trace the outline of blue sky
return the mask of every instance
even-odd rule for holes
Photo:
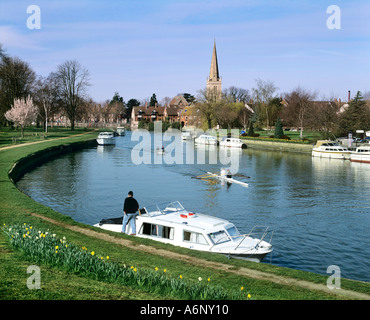
[[[90,96],[98,102],[111,99],[116,90],[127,101],[131,98],[142,100],[156,93],[158,100],[184,92],[196,95],[198,90],[205,88],[210,66],[214,38],[216,41],[219,66],[224,88],[235,86],[247,89],[254,87],[256,78],[273,81],[281,92],[288,92],[298,86],[317,92],[319,98],[334,95],[346,100],[348,89],[352,92],[370,90],[370,0],[341,1],[311,0],[298,1],[246,0],[210,1],[192,0],[175,1],[165,0],[100,1],[96,0],[65,0],[61,1],[45,0],[0,0],[0,40],[9,55],[17,56],[29,63],[36,73],[45,76],[56,69],[57,65],[69,59],[76,59],[91,72]],[[28,30],[26,22],[29,16],[26,11],[29,5],[38,5],[41,11],[41,29]],[[328,5],[338,5],[341,11],[341,30],[331,30],[327,28],[327,19],[331,16],[326,12]]]

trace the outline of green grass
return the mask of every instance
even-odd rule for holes
[[[125,247],[120,244],[95,238],[36,217],[33,213],[54,219],[61,223],[93,230],[98,229],[75,222],[70,218],[34,201],[17,189],[9,180],[8,173],[14,162],[30,154],[49,147],[91,139],[97,137],[97,132],[86,132],[86,135],[74,136],[78,131],[71,132],[55,133],[70,137],[64,140],[56,140],[48,139],[40,143],[0,151],[0,224],[8,226],[25,223],[56,234],[61,238],[66,237],[70,243],[78,247],[85,247],[101,256],[109,256],[109,262],[134,267],[143,272],[154,272],[155,268],[163,274],[166,268],[166,276],[177,281],[180,275],[187,281],[197,283],[199,277],[207,284],[237,292],[243,287],[243,294],[251,294],[251,299],[342,299],[343,297],[319,291],[306,289],[299,286],[279,284],[266,280],[254,279],[234,272],[246,267],[278,275],[320,284],[326,284],[327,276],[279,267],[263,263],[258,263],[236,260],[229,260],[224,256],[193,251],[152,241],[104,231],[98,231],[113,236],[117,239],[129,239],[134,242],[132,247]],[[45,300],[64,299],[181,299],[185,297],[157,289],[151,290],[135,285],[106,280],[104,276],[96,279],[87,273],[79,274],[60,266],[40,261],[20,249],[15,249],[4,232],[0,232],[0,299],[41,299]],[[28,265],[37,264],[41,270],[41,290],[29,290],[25,284],[30,275],[26,273]],[[366,293],[370,293],[370,285],[366,283],[342,279],[341,284],[343,289]],[[192,257],[189,262],[174,258],[160,256],[156,254],[155,249],[161,249]],[[227,268],[215,268],[206,264],[207,261],[221,264]],[[149,253],[140,249],[140,245],[151,246],[154,250]],[[204,265],[192,264],[191,259],[202,259]]]

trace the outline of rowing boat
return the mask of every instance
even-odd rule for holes
[[[241,185],[245,187],[248,187],[248,184],[244,182],[236,180],[232,178],[227,178],[229,177],[219,175],[209,172],[206,173],[210,176],[208,177],[214,177],[222,181],[225,181],[229,183],[235,183]]]

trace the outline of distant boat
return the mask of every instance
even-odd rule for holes
[[[195,143],[199,144],[212,145],[218,145],[218,139],[217,141],[216,137],[209,135],[203,134],[201,135],[195,139]]]
[[[220,142],[220,146],[227,147],[245,148],[247,148],[247,146],[242,140],[238,138],[228,137],[224,137],[222,141]]]
[[[125,136],[126,131],[125,128],[126,127],[117,127],[117,134],[120,136]]]
[[[346,148],[341,146],[335,142],[327,140],[318,140],[315,146],[313,147],[312,152],[312,156],[317,157],[335,159],[343,159],[343,160],[347,159],[349,160],[351,155],[351,151],[350,151]]]
[[[116,143],[115,138],[113,132],[100,132],[96,140],[99,145],[113,145]]]
[[[182,140],[192,140],[194,139],[194,135],[193,132],[189,131],[182,131],[181,136]]]
[[[370,146],[361,146],[356,148],[356,151],[352,152],[351,153],[350,160],[351,162],[370,163]]]

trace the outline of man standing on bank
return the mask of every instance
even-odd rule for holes
[[[128,196],[125,200],[123,209],[124,213],[122,228],[122,232],[125,233],[127,224],[130,220],[131,230],[131,234],[129,235],[136,235],[136,225],[135,221],[136,213],[139,209],[139,205],[137,201],[133,197],[133,193],[134,192],[130,191],[128,192]]]

